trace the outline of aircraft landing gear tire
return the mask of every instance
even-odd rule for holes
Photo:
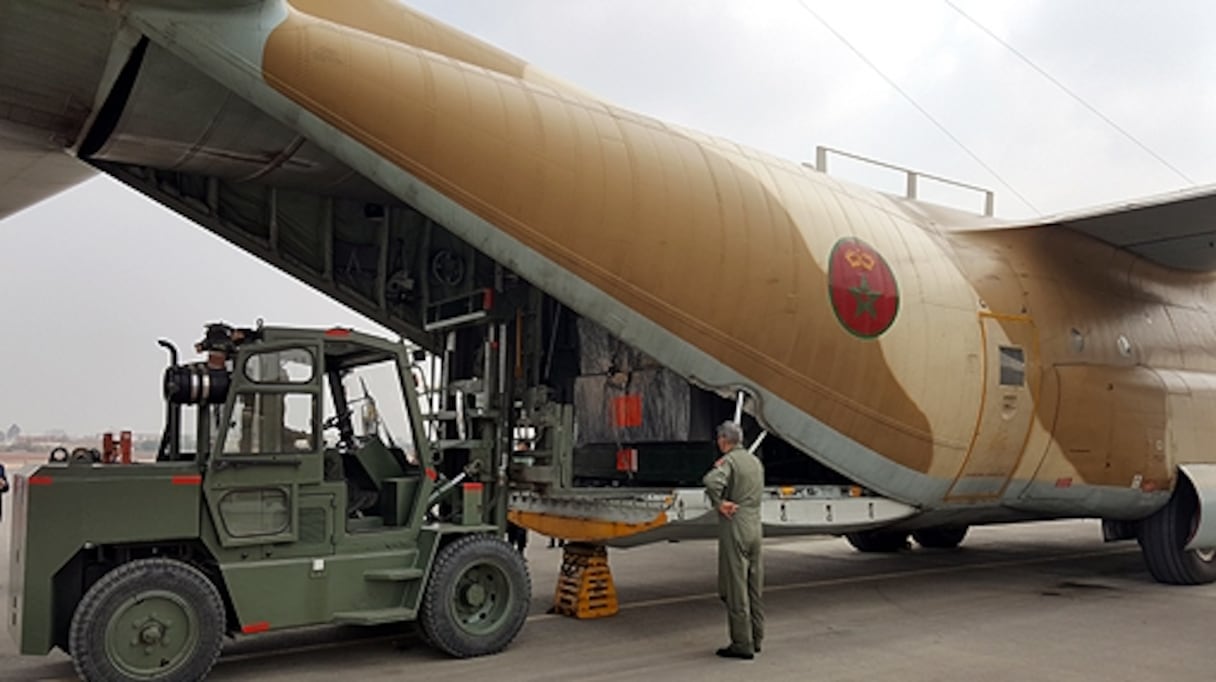
[[[526,565],[519,552],[501,539],[485,535],[470,535],[456,540],[442,548],[436,557],[419,615],[420,624],[424,637],[437,648],[453,656],[464,658],[495,653],[506,647],[521,629],[526,619],[531,597],[530,579]]]
[[[133,561],[110,570],[88,590],[76,608],[69,629],[69,646],[76,670],[82,679],[101,682],[136,680],[155,681],[204,680],[220,653],[226,626],[224,606],[220,595],[211,581],[197,569],[180,561],[159,558]]]
[[[1180,476],[1175,492],[1166,506],[1140,523],[1138,534],[1138,542],[1150,573],[1160,583],[1184,585],[1208,584],[1216,580],[1216,549],[1196,550],[1183,549],[1194,531],[1199,518],[1198,498],[1190,482]]]
[[[947,527],[925,528],[913,531],[913,537],[921,547],[936,549],[954,549],[960,545],[969,530],[969,526]]]
[[[875,530],[844,534],[847,541],[857,550],[864,553],[890,553],[899,551],[907,548],[908,544],[907,540],[908,534],[902,531]]]

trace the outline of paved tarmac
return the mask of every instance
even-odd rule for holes
[[[527,551],[535,586],[530,620],[512,646],[495,657],[452,661],[422,644],[408,626],[376,629],[328,628],[245,637],[228,644],[210,679],[280,681],[443,679],[524,680],[687,680],[976,681],[1195,681],[1216,679],[1216,660],[1211,635],[1216,617],[1216,586],[1181,588],[1155,584],[1146,572],[1134,542],[1102,544],[1096,521],[1060,521],[973,529],[960,551],[909,550],[892,556],[858,554],[839,538],[774,539],[766,543],[768,633],[763,653],[752,663],[717,659],[712,650],[726,643],[725,616],[715,591],[716,546],[704,540],[611,551],[611,563],[622,604],[618,616],[580,622],[547,614],[561,554],[536,537]],[[61,652],[44,657],[18,657],[11,637],[0,637],[0,681],[74,680],[72,665]],[[8,508],[0,533],[0,591],[7,593]]]

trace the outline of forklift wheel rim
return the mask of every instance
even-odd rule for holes
[[[148,590],[139,593],[119,604],[110,619],[106,629],[106,655],[114,666],[133,679],[157,679],[187,662],[199,641],[198,615],[186,600],[174,592],[163,590]]]
[[[484,560],[470,565],[459,575],[451,599],[451,606],[460,628],[474,635],[488,634],[500,629],[509,618],[511,610],[511,586],[507,570],[496,562]]]

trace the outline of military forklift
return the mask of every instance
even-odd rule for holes
[[[460,440],[433,441],[415,384],[427,382],[407,346],[345,329],[234,328],[217,322],[194,348],[207,359],[179,365],[176,348],[162,340],[171,358],[163,379],[167,421],[155,461],[120,463],[88,451],[58,452],[51,462],[13,477],[13,527],[8,624],[23,654],[45,654],[55,646],[71,654],[80,677],[87,680],[200,680],[212,669],[225,637],[320,624],[375,625],[416,621],[425,640],[456,658],[497,653],[511,642],[526,620],[531,588],[526,563],[505,540],[509,443],[500,414],[488,402],[460,414]]]

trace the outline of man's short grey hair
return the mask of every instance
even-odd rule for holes
[[[726,439],[728,443],[737,445],[742,442],[743,436],[741,427],[733,421],[725,421],[717,427],[716,433],[718,437]]]

